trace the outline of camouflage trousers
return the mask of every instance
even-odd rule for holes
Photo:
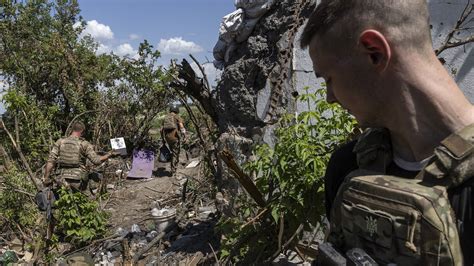
[[[68,184],[73,192],[80,192],[87,195],[91,193],[90,192],[88,188],[88,180],[83,180],[85,179],[80,180],[74,179],[65,179],[65,180]]]
[[[180,142],[178,141],[174,142],[170,142],[168,143],[171,153],[171,172],[174,173],[175,173],[179,162],[180,146]]]

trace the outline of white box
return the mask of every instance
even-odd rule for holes
[[[111,146],[113,151],[121,153],[119,154],[121,155],[127,155],[127,151],[125,142],[123,137],[119,137],[119,138],[110,139]]]

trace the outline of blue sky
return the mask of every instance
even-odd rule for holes
[[[95,33],[97,41],[103,44],[100,49],[104,51],[112,51],[116,53],[123,54],[137,49],[139,43],[145,38],[156,48],[161,48],[162,56],[161,62],[167,64],[171,58],[181,58],[192,52],[201,62],[206,62],[206,57],[212,62],[212,50],[218,38],[218,31],[221,18],[235,9],[233,0],[79,0],[82,15],[85,21],[88,21],[89,32]]]
[[[191,61],[187,54],[191,53],[202,63],[213,61],[212,50],[218,39],[218,31],[222,17],[235,10],[234,0],[79,0],[82,18],[87,22],[85,32],[93,37],[99,44],[98,53],[105,52],[113,52],[119,55],[133,57],[140,43],[145,39],[161,52],[162,56],[158,63],[167,66],[172,58],[177,58],[179,63],[183,57]],[[210,63],[203,66],[212,85],[220,73]],[[0,113],[4,112],[4,106],[0,101]]]

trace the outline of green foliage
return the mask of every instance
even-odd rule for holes
[[[53,141],[61,136],[61,132],[54,123],[54,117],[58,114],[59,110],[58,106],[53,106],[42,108],[35,104],[31,104],[35,101],[31,97],[20,91],[13,88],[4,95],[3,101],[6,105],[7,113],[2,117],[5,121],[6,126],[11,131],[18,130],[18,140],[21,146],[23,153],[28,155],[27,159],[31,167],[36,168],[40,168],[48,156],[49,148]],[[14,159],[18,156],[14,150],[10,147],[8,138],[4,141],[8,144],[4,146],[9,150]],[[19,125],[16,130],[15,119]]]
[[[59,193],[61,197],[55,203],[56,208],[57,231],[64,235],[65,240],[78,246],[80,246],[91,240],[102,237],[106,232],[107,218],[107,214],[99,209],[99,204],[95,201],[89,200],[88,197],[81,193],[73,193],[62,188]]]
[[[82,41],[78,38],[82,28],[73,26],[78,22],[83,22],[79,16],[79,10],[77,1],[54,1],[40,0],[38,1],[27,1],[19,3],[15,1],[5,1],[5,18],[0,21],[0,33],[2,44],[0,48],[0,64],[1,74],[11,86],[9,89],[19,90],[41,107],[60,106],[60,112],[56,114],[56,120],[65,124],[73,115],[91,108],[96,103],[97,81],[102,78],[103,68],[94,52],[95,45],[91,42]]]
[[[4,228],[5,225],[15,229],[17,225],[24,229],[27,228],[32,228],[35,224],[39,215],[37,208],[32,199],[27,193],[34,195],[35,191],[34,186],[30,183],[26,173],[18,170],[13,167],[4,173],[3,178],[0,183],[0,207],[0,217],[5,218],[0,220],[0,228]]]
[[[238,215],[238,219],[225,220],[222,224],[223,232],[227,239],[223,246],[221,257],[229,256],[234,261],[248,262],[247,259],[259,257],[263,259],[269,258],[278,248],[278,236],[282,219],[284,228],[283,238],[284,242],[292,236],[300,225],[309,226],[315,226],[324,214],[324,187],[323,176],[331,154],[337,146],[346,141],[354,130],[355,122],[345,111],[338,106],[329,104],[325,100],[325,89],[320,89],[315,94],[307,93],[298,97],[298,101],[305,103],[313,109],[297,115],[286,115],[279,121],[279,127],[275,132],[275,144],[273,148],[265,144],[257,146],[254,151],[257,160],[247,163],[245,169],[257,177],[256,182],[257,186],[267,199],[267,208],[271,217],[256,227],[249,226],[241,229],[242,222],[256,216],[258,208],[254,203],[242,198]]]
[[[103,131],[107,130],[110,136],[121,136],[130,141],[133,146],[143,144],[139,142],[147,138],[148,131],[153,127],[156,116],[167,107],[168,103],[172,101],[170,91],[166,89],[166,85],[171,79],[171,74],[156,63],[161,54],[156,50],[145,40],[140,46],[138,52],[138,58],[121,58],[117,56],[112,56],[112,61],[110,73],[114,78],[115,82],[105,89],[101,97],[100,115],[108,120],[108,124],[102,125]]]

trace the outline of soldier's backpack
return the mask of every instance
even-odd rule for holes
[[[163,128],[167,130],[173,129],[177,129],[177,124],[176,120],[175,115],[171,114],[166,115],[163,122]]]
[[[58,163],[60,167],[64,168],[73,168],[80,167],[82,158],[81,151],[81,141],[80,139],[68,137],[60,140],[59,146]]]
[[[389,137],[383,131],[377,130],[370,131],[360,138],[355,148],[360,169],[354,171],[347,176],[337,195],[331,211],[331,229],[327,240],[342,252],[355,247],[363,249],[380,264],[394,263],[398,265],[462,265],[463,261],[456,220],[447,195],[447,188],[454,187],[474,176],[474,124],[444,140],[435,151],[435,155],[428,165],[413,179],[384,175],[385,168],[391,160]]]

